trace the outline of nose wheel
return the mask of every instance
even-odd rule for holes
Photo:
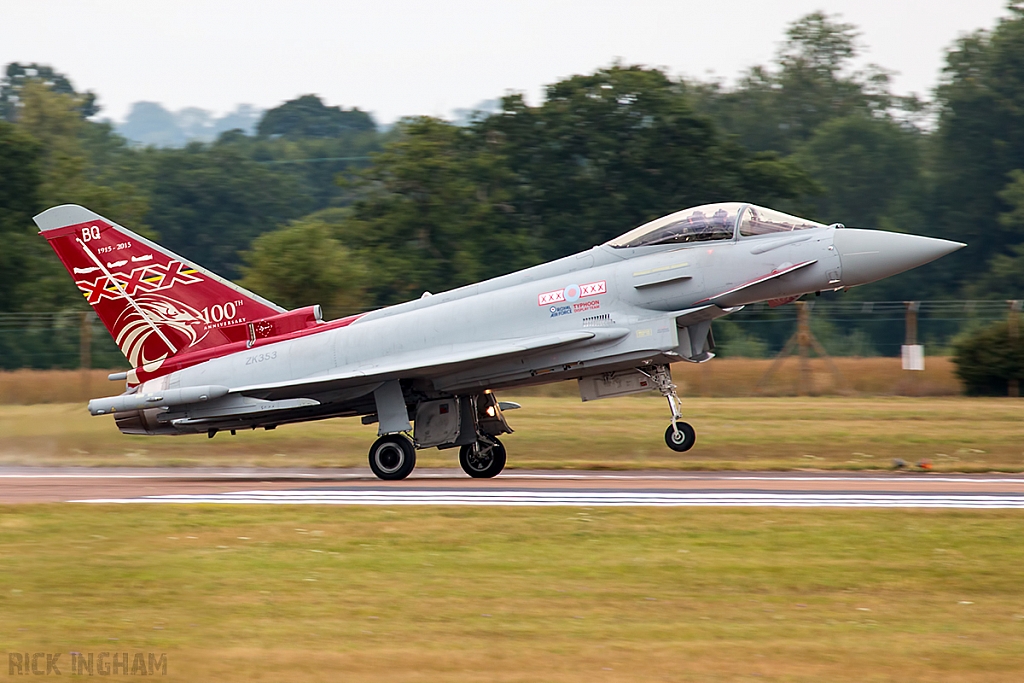
[[[672,416],[672,421],[665,433],[665,441],[669,448],[677,452],[684,452],[690,450],[694,445],[696,440],[695,431],[690,424],[682,420],[681,402],[676,392],[676,386],[673,382],[670,369],[668,365],[655,366],[651,371],[638,368],[641,373],[647,375],[655,384],[660,393],[667,399]]]
[[[665,433],[665,441],[669,448],[677,452],[685,452],[692,448],[695,443],[696,438],[694,428],[689,424],[682,421],[677,421],[668,427]]]
[[[503,445],[496,437],[486,437],[475,442],[461,447],[459,460],[462,468],[468,475],[474,478],[492,478],[502,471],[506,463],[506,452]]]

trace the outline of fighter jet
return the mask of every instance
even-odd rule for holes
[[[511,432],[505,413],[519,405],[498,400],[493,391],[575,379],[584,402],[653,390],[666,397],[671,416],[664,438],[670,449],[683,453],[695,444],[695,431],[685,420],[669,367],[676,362],[703,363],[714,357],[713,321],[754,302],[786,303],[808,293],[851,288],[906,271],[964,247],[962,243],[906,234],[827,225],[738,201],[688,208],[647,223],[592,249],[496,278],[365,313],[325,322],[318,305],[288,311],[80,205],[61,205],[41,213],[33,219],[133,368],[109,377],[127,383],[124,393],[88,402],[92,415],[112,415],[122,433],[156,435],[215,434],[337,417],[361,417],[364,424],[377,424],[378,437],[369,450],[369,468],[382,480],[402,480],[414,470],[417,448],[459,449],[460,466],[472,477],[494,477],[506,466],[506,451],[498,436]]]

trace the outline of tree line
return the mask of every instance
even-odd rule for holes
[[[311,94],[266,111],[254,134],[228,130],[211,143],[193,143],[179,149],[133,147],[97,117],[98,96],[76,90],[69,76],[48,65],[8,64],[0,89],[0,312],[83,308],[84,302],[31,223],[32,214],[59,203],[80,203],[287,307],[321,303],[332,317],[415,298],[583,250],[658,216],[692,205],[732,199],[764,204],[827,223],[918,233],[969,242],[969,248],[925,268],[844,294],[865,299],[1024,297],[1024,3],[1012,2],[996,26],[961,37],[948,51],[938,88],[928,101],[891,92],[891,73],[880,67],[853,68],[862,48],[856,27],[818,12],[791,23],[772,63],[751,68],[733,85],[672,77],[660,69],[619,63],[551,84],[536,105],[517,94],[505,95],[498,108],[460,125],[434,117],[411,117],[384,131],[365,111],[328,106]]]

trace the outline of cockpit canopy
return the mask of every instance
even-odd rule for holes
[[[822,224],[751,204],[732,202],[703,205],[683,210],[650,222],[606,243],[611,247],[622,248],[733,239],[736,233],[744,237],[787,231],[827,227]]]

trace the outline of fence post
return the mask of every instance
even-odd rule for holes
[[[809,307],[806,301],[796,301],[798,312],[798,323],[799,375],[798,394],[802,396],[810,393],[811,385],[811,377],[809,360],[810,340]]]
[[[905,345],[917,345],[917,313],[919,306],[919,302],[915,301],[905,302],[906,312],[906,322]]]
[[[1008,335],[1013,347],[1016,346],[1016,342],[1019,338],[1019,319],[1021,310],[1024,303],[1020,300],[1009,300],[1010,307],[1008,317]],[[1020,386],[1018,378],[1010,378],[1008,382],[1008,397],[1017,398],[1020,396]]]
[[[921,371],[925,370],[924,348],[918,342],[918,313],[921,301],[905,301],[905,341],[901,348],[902,370]],[[914,387],[914,375],[910,375],[910,386]]]
[[[798,350],[800,367],[798,371],[797,388],[798,395],[806,395],[814,391],[809,358],[812,348],[828,366],[837,382],[837,386],[841,388],[846,386],[846,380],[825,349],[812,333],[810,326],[810,310],[813,302],[796,301],[795,305],[798,311],[797,330],[789,340],[768,369],[755,386],[755,392],[761,390],[794,349]]]

